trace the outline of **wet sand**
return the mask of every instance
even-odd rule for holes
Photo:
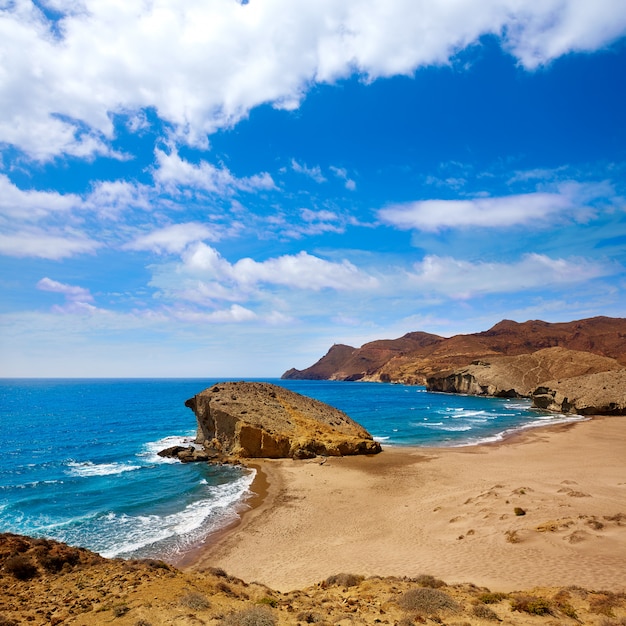
[[[183,563],[192,570],[218,566],[243,580],[260,582],[282,591],[306,587],[341,571],[368,576],[416,576],[427,572],[450,583],[470,582],[504,592],[541,586],[577,585],[588,588],[626,591],[626,417],[603,417],[571,425],[529,430],[502,443],[462,448],[387,448],[377,456],[304,460],[254,460],[257,476],[252,488],[256,495],[238,523],[210,539]]]

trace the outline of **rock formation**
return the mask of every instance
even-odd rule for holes
[[[476,361],[466,367],[438,374],[427,379],[427,388],[432,391],[503,397],[529,397],[538,386],[557,377],[561,379],[623,369],[622,365],[614,359],[586,352],[555,347],[542,349],[530,354],[488,358],[482,361]]]
[[[474,361],[486,361],[496,357],[528,354],[550,347],[561,347],[613,358],[626,367],[626,318],[596,317],[567,323],[549,323],[537,320],[521,323],[505,320],[484,332],[446,338],[426,333],[410,333],[398,339],[373,341],[358,348],[342,345],[333,346],[325,356],[312,366],[303,370],[290,369],[282,378],[299,379],[366,380],[412,384],[425,384],[427,378],[446,370],[467,367]]]
[[[562,378],[545,382],[532,393],[533,406],[543,409],[563,413],[572,413],[584,415],[626,415],[626,368],[618,371],[610,371],[569,378]]]
[[[228,382],[214,385],[186,401],[185,405],[194,411],[198,424],[197,443],[202,445],[205,449],[219,453],[222,457],[249,458],[311,458],[317,455],[339,456],[361,454],[374,454],[381,451],[381,447],[368,432],[341,411],[323,403],[268,383],[242,382]]]

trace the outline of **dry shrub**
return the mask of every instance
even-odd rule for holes
[[[500,592],[492,592],[488,591],[483,593],[478,596],[478,600],[484,604],[496,604],[505,599],[508,598],[508,594]]]
[[[407,611],[430,614],[434,614],[444,610],[454,611],[458,611],[460,608],[450,595],[437,589],[425,588],[418,588],[414,589],[410,589],[403,594],[398,601],[398,605],[403,609]]]
[[[310,624],[317,623],[324,621],[324,617],[320,613],[309,611],[302,611],[297,616],[298,621]]]
[[[590,611],[594,613],[602,614],[612,618],[614,615],[613,608],[619,605],[619,600],[616,594],[609,592],[604,592],[595,596],[590,599]]]
[[[522,542],[520,536],[519,538],[518,532],[517,530],[507,530],[505,533],[506,541],[513,544]]]
[[[610,619],[604,618],[602,622],[601,621],[600,626],[626,626],[626,617],[621,617],[623,618],[615,619]]]
[[[198,592],[189,592],[179,600],[179,604],[192,610],[205,610],[210,608],[210,603],[206,597],[202,594]]]
[[[277,620],[269,608],[261,606],[254,606],[249,608],[236,612],[230,614],[221,621],[226,626],[276,626]]]
[[[413,581],[423,587],[433,588],[433,589],[442,587],[446,585],[445,582],[431,575],[423,574],[415,578]]]
[[[326,584],[330,586],[338,586],[349,587],[358,586],[364,579],[364,577],[359,575],[342,573],[335,575],[331,576],[326,579]]]
[[[494,611],[484,604],[478,604],[474,605],[472,611],[474,616],[478,617],[478,618],[490,621],[501,621],[498,615]]]
[[[18,626],[18,622],[12,619],[6,617],[2,615],[0,615],[0,626]]]
[[[25,581],[36,577],[39,573],[37,567],[30,558],[22,554],[18,554],[7,559],[4,568],[6,572],[12,575],[19,580]]]
[[[511,607],[513,611],[522,612],[535,615],[546,615],[551,614],[553,608],[547,599],[538,596],[526,595],[518,595],[513,598],[511,602]]]

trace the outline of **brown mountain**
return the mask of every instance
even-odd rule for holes
[[[626,319],[602,316],[564,323],[550,323],[539,320],[534,320],[521,323],[505,319],[486,331],[447,338],[420,332],[409,333],[397,339],[372,341],[358,348],[342,345],[333,346],[325,356],[312,366],[303,370],[290,369],[282,378],[296,379],[368,380],[414,384],[425,384],[427,378],[443,371],[468,366],[474,361],[490,357],[529,354],[541,349],[557,346],[613,358],[626,367]]]

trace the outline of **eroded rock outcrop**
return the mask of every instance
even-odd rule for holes
[[[586,352],[556,347],[516,356],[494,357],[480,361],[476,361],[469,366],[446,372],[427,378],[427,388],[432,391],[501,397],[529,397],[534,390],[545,381],[557,378],[564,379],[603,372],[623,369],[622,365],[614,359]]]
[[[321,402],[268,383],[242,382],[228,382],[214,385],[186,401],[185,405],[193,410],[199,423],[196,443],[225,457],[248,458],[311,458],[317,455],[339,456],[361,454],[374,454],[381,451],[381,447],[366,430],[341,411]]]
[[[564,379],[552,380],[544,383],[532,393],[533,406],[538,408],[563,413],[571,413],[585,415],[626,415],[626,368],[618,371],[603,372]]]

